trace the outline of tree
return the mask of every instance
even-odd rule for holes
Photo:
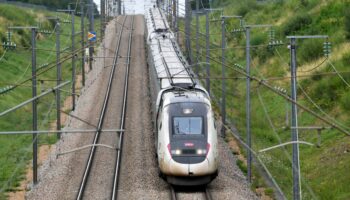
[[[203,7],[206,8],[210,8],[210,0],[199,0],[200,5],[199,8],[202,9]],[[195,1],[191,1],[191,5],[193,11],[194,10],[196,9],[196,0]]]
[[[345,9],[345,24],[346,38],[349,39],[350,39],[350,11],[349,13],[350,6],[346,6],[348,7]]]

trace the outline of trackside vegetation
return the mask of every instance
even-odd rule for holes
[[[63,23],[63,21],[70,21],[70,15],[43,10],[23,8],[16,6],[4,4],[0,4],[0,34],[1,44],[8,41],[8,35],[7,31],[9,26],[38,26],[40,30],[48,30],[52,32],[48,34],[40,33],[37,34],[37,73],[43,73],[37,78],[38,82],[37,89],[39,94],[56,85],[56,66],[49,70],[47,69],[56,61],[55,30],[55,23],[45,18],[48,16],[58,16],[61,20],[61,56],[65,56],[70,53],[71,41],[71,23]],[[31,85],[31,34],[29,30],[13,30],[11,40],[18,46],[13,50],[6,50],[2,44],[0,47],[0,108],[1,112],[6,110],[30,98],[32,94]],[[8,192],[16,191],[22,180],[26,178],[26,169],[30,169],[31,165],[32,151],[32,135],[12,135],[8,136],[0,135],[0,199],[6,199]],[[19,131],[32,129],[32,112],[31,104],[30,104],[0,118],[0,131]],[[38,101],[38,129],[43,130],[55,128],[56,112],[55,97],[54,93],[42,98]],[[54,144],[57,140],[55,134],[43,134],[38,137],[39,145],[49,145]],[[71,80],[71,65],[70,60],[62,64],[62,73],[63,81]],[[80,17],[76,17],[75,30],[80,31]],[[80,47],[81,36],[77,34],[76,41],[76,48]],[[65,98],[69,97],[69,92],[62,92],[62,105]],[[80,59],[76,63],[78,74],[81,74]],[[63,88],[63,91],[70,91],[71,84]],[[13,86],[18,86],[16,89],[5,91],[4,88],[9,88]],[[64,111],[70,111],[70,106]],[[30,81],[22,83],[25,79]]]

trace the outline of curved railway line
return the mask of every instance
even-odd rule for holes
[[[122,97],[123,97],[121,108],[119,127],[120,126],[119,138],[118,136],[116,139],[116,161],[114,164],[114,173],[112,186],[111,191],[111,199],[117,199],[118,179],[119,170],[120,166],[123,140],[123,131],[125,126],[126,106],[128,90],[128,81],[129,75],[130,59],[132,39],[134,18],[133,16],[129,17],[125,16],[122,23],[117,43],[117,47],[115,53],[112,67],[108,82],[108,84],[102,107],[99,118],[98,123],[97,129],[93,139],[92,145],[86,164],[79,188],[76,198],[77,200],[84,199],[84,195],[86,192],[88,183],[94,181],[88,179],[92,173],[93,164],[96,156],[97,147],[96,146],[101,138],[101,134],[105,118],[106,118],[107,109],[109,108],[109,100],[111,96],[113,82],[118,64],[122,64],[125,65],[124,84]],[[120,54],[121,49],[121,44],[126,41],[121,40],[123,35],[127,18],[131,18],[131,28],[129,32],[128,49],[125,63],[119,62],[119,58],[123,58]],[[95,182],[91,184],[99,184]]]

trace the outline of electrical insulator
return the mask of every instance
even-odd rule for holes
[[[16,44],[10,40],[12,40],[12,32],[8,31],[7,34],[7,41],[3,42],[2,44],[4,48],[4,49],[8,50],[12,50],[16,48]]]
[[[331,43],[329,42],[325,42],[323,48],[324,55],[325,57],[329,57],[331,53]]]
[[[269,32],[270,41],[274,41],[275,39],[275,30],[271,28]]]
[[[240,27],[244,27],[245,23],[244,19],[240,19]]]

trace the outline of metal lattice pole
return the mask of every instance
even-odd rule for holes
[[[226,39],[226,34],[225,27],[226,29],[225,22],[225,17],[222,17],[222,22],[221,20],[222,26],[222,96],[221,108],[222,126],[221,133],[223,138],[225,138],[226,134],[226,130],[225,126],[226,122],[226,81],[225,77],[226,79],[225,57]]]
[[[291,51],[291,97],[293,101],[292,106],[292,122],[291,126],[294,127],[298,127],[297,112],[297,106],[294,102],[298,101],[297,100],[297,84],[296,71],[297,67],[296,56],[296,38],[291,38],[290,53]],[[293,198],[294,200],[298,200],[301,198],[300,191],[301,191],[300,186],[300,174],[299,153],[299,145],[298,143],[294,143],[292,146],[292,160],[293,182]],[[293,142],[299,141],[298,140],[298,130],[299,129],[295,128],[291,130],[292,143]]]
[[[117,0],[118,2],[118,15],[121,15],[121,0]]]
[[[31,38],[32,48],[32,96],[33,98],[37,96],[37,86],[36,67],[36,34],[37,30],[36,28],[32,28],[31,30],[32,34],[32,40]],[[37,184],[38,179],[37,178],[37,162],[38,146],[38,142],[37,133],[33,134],[33,185]],[[37,100],[32,101],[32,127],[33,131],[37,131],[38,130],[37,125]]]
[[[105,25],[105,17],[106,19],[105,14],[105,7],[104,9],[105,5],[105,0],[100,0],[100,6],[101,14],[100,18],[101,22],[101,30],[99,31],[101,31],[100,35],[101,33],[101,37],[102,39],[104,35]]]
[[[93,0],[90,0],[89,9],[89,31],[92,32],[94,31],[94,16],[93,12],[94,14],[93,7]],[[94,49],[93,48],[93,42],[91,41],[89,41],[89,67],[90,71],[92,70],[93,54]]]
[[[247,158],[247,179],[248,183],[251,183],[252,173],[252,155],[251,148],[252,150],[251,131],[251,99],[250,94],[251,86],[250,68],[251,62],[250,47],[251,49],[250,42],[250,34],[251,28],[264,28],[268,27],[271,28],[271,25],[265,24],[260,24],[256,25],[248,25],[244,26],[246,31],[246,72],[247,76],[246,81],[246,128]],[[236,17],[242,17],[240,16],[233,16]]]
[[[57,17],[56,24],[56,56],[57,74],[56,73],[57,81],[57,86],[61,84],[62,75],[61,72],[60,52],[60,25],[59,20]],[[61,109],[60,101],[61,99],[60,95],[60,90],[57,90],[56,93],[56,118],[57,116],[56,127],[57,131],[60,131],[61,129],[61,113],[60,109]],[[57,133],[57,138],[60,139],[61,135],[60,133]]]
[[[172,16],[172,25],[173,27],[171,28],[175,29],[176,25],[176,19],[177,21],[176,17],[177,19],[176,12],[177,8],[176,7],[176,1],[178,0],[173,0],[172,3],[172,8],[173,6],[172,12],[173,10],[172,14],[173,18]]]
[[[250,117],[251,107],[250,109],[251,104],[250,99],[250,53],[250,27],[246,27],[246,71],[247,75],[246,82],[246,130],[247,140],[246,142],[248,146],[248,148],[251,148],[251,138],[250,125],[251,121]],[[251,169],[252,155],[250,149],[247,149],[247,179],[248,183],[251,183],[251,176],[252,174]]]
[[[176,20],[176,34],[177,42],[179,45],[179,39],[180,41],[179,36],[179,0],[176,0],[176,17],[177,15]]]
[[[209,25],[209,12],[207,11],[205,12],[206,18],[206,64],[206,88],[209,94],[211,93],[210,90],[210,63],[209,65],[210,59],[210,49],[209,42],[210,38]]]
[[[75,110],[75,97],[76,99],[75,88],[76,83],[75,80],[76,74],[75,61],[76,57],[75,52],[75,13],[72,9],[71,13],[72,27],[72,34],[71,38],[72,44],[72,76],[72,110]],[[69,9],[70,11],[70,8]]]
[[[109,11],[109,7],[110,3],[109,5],[109,0],[106,1],[108,2],[105,2],[105,6],[104,10],[107,21],[108,21],[110,16]]]
[[[185,0],[185,34],[186,41],[185,41],[187,53],[188,53],[189,64],[191,65],[193,60],[192,58],[191,41],[191,4],[189,0]]]
[[[292,129],[291,130],[291,136],[293,144],[292,147],[292,161],[293,183],[293,199],[298,200],[302,199],[301,186],[300,170],[300,166],[299,143],[298,132],[299,126],[298,128],[297,107],[297,62],[296,47],[297,49],[296,40],[299,39],[328,39],[328,35],[307,35],[303,36],[287,36],[288,39],[290,39],[291,67],[291,99],[293,100],[292,104],[291,125]]]
[[[84,17],[85,19],[84,5],[85,5],[82,1],[81,6],[81,46],[83,50],[82,53],[81,63],[82,77],[82,83],[84,87],[85,85],[85,50],[84,52],[85,44],[85,27],[83,26],[85,26],[84,22],[85,24]]]
[[[196,0],[196,62],[199,62],[199,0]],[[199,65],[196,65],[196,73],[198,76],[199,70]]]
[[[166,4],[166,8],[167,18],[170,23],[170,9],[169,4],[170,6],[170,0],[167,0]]]

